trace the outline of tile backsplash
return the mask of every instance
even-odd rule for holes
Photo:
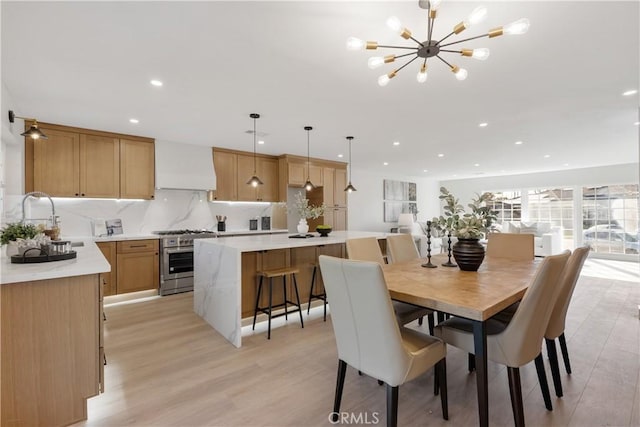
[[[53,198],[57,215],[60,216],[62,236],[76,237],[89,236],[93,234],[92,222],[97,220],[122,219],[124,234],[147,234],[157,230],[184,229],[200,229],[217,230],[216,215],[227,215],[226,231],[249,229],[249,220],[267,216],[272,217],[273,211],[281,211],[278,204],[241,202],[207,202],[206,193],[201,191],[179,190],[156,190],[155,200],[133,200]],[[29,198],[25,203],[26,218],[48,218],[51,212],[49,200]],[[2,223],[18,221],[22,218],[21,204],[23,195],[13,196],[5,195],[4,205],[5,213]]]

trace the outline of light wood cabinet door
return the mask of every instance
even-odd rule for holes
[[[42,191],[52,196],[63,197],[75,197],[80,195],[80,185],[79,180],[80,176],[79,165],[80,152],[79,141],[79,134],[75,133],[43,128],[43,130],[49,139],[45,140],[40,139],[33,141],[33,191]]]
[[[134,240],[117,242],[117,292],[118,294],[159,288],[159,241],[155,240]]]
[[[334,212],[333,219],[334,222],[333,227],[334,230],[347,230],[347,208],[335,208],[333,212]]]
[[[258,158],[258,176],[263,181],[264,185],[258,187],[257,192],[257,199],[260,201],[274,202],[278,201],[278,163],[277,159]]]
[[[237,174],[236,178],[237,186],[237,200],[244,201],[254,201],[258,200],[257,187],[246,184],[254,174],[254,158],[253,156],[238,154],[237,157]],[[259,178],[264,182],[264,178],[259,173],[257,169],[258,159],[256,159],[255,167],[256,167],[255,171]]]
[[[116,283],[117,273],[117,263],[116,242],[98,242],[97,245],[111,266],[111,271],[106,273],[101,273],[101,277],[103,284],[103,291],[105,296],[114,295],[116,292],[117,287]]]
[[[116,138],[84,134],[80,134],[80,161],[79,165],[80,175],[80,197],[120,198],[120,141]]]
[[[335,169],[334,174],[334,196],[333,198],[334,206],[345,207],[347,206],[346,192],[344,190],[347,185],[347,173],[346,169]]]
[[[237,158],[236,154],[218,151],[214,149],[213,153],[215,171],[216,173],[216,183],[215,200],[230,201],[237,200]]]
[[[155,150],[154,143],[121,139],[120,142],[120,198],[147,199],[154,199],[155,173]]]
[[[328,168],[324,167],[323,170],[323,179],[324,183],[323,188],[323,196],[324,202],[327,207],[334,207],[334,176],[335,168]]]
[[[288,185],[293,186],[304,186],[306,179],[306,165],[300,163],[288,162]]]

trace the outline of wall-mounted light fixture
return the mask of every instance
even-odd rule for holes
[[[257,175],[256,168],[256,140],[257,136],[256,129],[256,120],[261,116],[256,113],[251,113],[249,117],[253,119],[253,138],[254,144],[253,142],[254,150],[254,168],[253,175],[246,184],[255,187],[259,185],[264,185]]]
[[[14,124],[15,118],[19,118],[24,120],[33,121],[33,122],[29,130],[26,131],[20,134],[26,137],[30,137],[35,140],[36,139],[48,139],[48,137],[38,128],[38,124],[36,118],[30,118],[18,116],[14,115],[16,114],[10,109],[8,113],[9,115],[9,122]]]
[[[314,189],[315,187],[311,181],[310,180],[310,145],[309,138],[310,132],[313,128],[310,126],[305,126],[304,128],[307,132],[307,179],[304,185],[304,187],[306,191],[310,191]]]

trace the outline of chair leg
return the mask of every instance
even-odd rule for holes
[[[287,298],[286,279],[286,275],[284,275],[282,276],[283,280],[283,284],[284,304],[284,310],[285,320],[288,320],[287,300],[288,296]]]
[[[299,315],[300,316],[301,328],[305,328],[304,327],[302,312],[299,295],[297,284],[297,280],[295,274],[292,274],[294,288],[296,299]]]
[[[340,408],[345,379],[347,365],[345,361],[339,360],[337,376],[335,396],[334,403],[333,411],[331,417],[333,422],[337,422],[339,417]]]
[[[468,370],[470,373],[474,371],[475,369],[475,357],[473,354],[469,353],[468,354]]]
[[[387,427],[397,427],[398,398],[398,386],[393,387],[388,384],[386,385],[387,405]]]
[[[549,361],[555,391],[557,397],[562,397],[563,395],[562,385],[560,375],[558,359],[555,343],[555,339],[545,339]]]
[[[430,335],[434,336],[434,329],[435,323],[434,318],[434,314],[429,314],[427,317],[428,322],[428,326]]]
[[[269,301],[268,322],[268,339],[270,339],[271,326],[272,312],[273,292],[273,287],[272,278],[269,278]]]
[[[262,288],[262,282],[263,278],[261,275],[260,277],[258,289],[256,300],[256,304],[255,305],[253,323],[252,330],[255,330],[256,319],[258,311],[259,304]]]
[[[568,352],[567,346],[564,333],[562,333],[559,337],[559,341],[562,354],[567,374],[571,374],[571,367]]]
[[[549,387],[547,379],[541,352],[535,359],[535,364],[542,393],[545,404],[546,410],[552,411],[553,409],[550,396]]]
[[[436,365],[436,371],[438,375],[438,380],[440,391],[441,403],[443,419],[448,420],[448,401],[447,388],[446,365],[446,358],[442,358]]]
[[[313,295],[314,288],[315,284],[316,268],[314,265],[312,273],[312,278],[309,296],[308,303],[308,309],[307,313],[309,316],[310,312],[310,308]]]
[[[419,327],[420,326],[424,325],[423,324],[423,317],[420,317],[418,320]]]
[[[434,370],[434,395],[438,396],[437,395],[439,394],[440,384],[439,375],[439,371],[436,365],[436,367]]]
[[[520,376],[519,368],[507,367],[510,393],[514,422],[517,427],[524,426],[524,417],[522,396]]]

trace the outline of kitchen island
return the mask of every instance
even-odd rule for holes
[[[27,264],[10,264],[10,258],[3,255],[0,259],[1,325],[1,345],[2,349],[1,370],[2,383],[1,388],[0,424],[10,426],[65,426],[87,418],[86,399],[103,391],[103,355],[101,274],[110,271],[110,265],[93,242],[87,239],[82,246],[74,247],[78,258],[62,261]]]
[[[266,269],[295,266],[300,269],[297,279],[301,303],[307,303],[313,266],[319,255],[323,254],[341,257],[346,257],[344,246],[346,239],[367,237],[386,238],[388,233],[352,231],[334,231],[326,237],[320,237],[316,232],[311,238],[293,238],[282,234],[204,239],[194,240],[194,311],[236,347],[241,347],[242,319],[253,316],[257,288],[256,273],[261,270]],[[274,290],[274,305],[283,298],[281,287],[277,286]],[[315,280],[322,280],[319,273]]]

